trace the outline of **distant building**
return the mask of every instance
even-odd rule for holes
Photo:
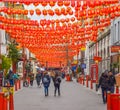
[[[114,20],[111,25],[111,40],[110,44],[111,48],[110,51],[111,49],[111,68],[112,68],[114,72],[120,72],[120,18],[118,18]]]

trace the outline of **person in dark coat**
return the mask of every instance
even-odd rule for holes
[[[40,87],[40,83],[42,78],[41,72],[39,70],[37,74],[36,73],[36,78],[37,86]]]
[[[57,73],[55,74],[54,85],[55,89],[54,92],[54,96],[56,96],[56,93],[58,89],[58,94],[60,97],[60,88],[61,78],[59,74]]]
[[[30,79],[30,85],[33,86],[34,76],[34,74],[32,73],[29,75]]]
[[[109,80],[108,81],[109,87],[109,91],[112,93],[114,93],[115,86],[116,82],[115,77],[111,71],[109,71],[108,76]]]
[[[102,73],[102,75],[101,75],[99,80],[98,89],[101,85],[102,95],[103,103],[105,104],[107,100],[107,93],[109,89],[108,81],[109,81],[107,73]]]
[[[48,89],[51,81],[50,78],[49,74],[46,72],[44,72],[44,74],[42,78],[42,84],[43,82],[45,96],[48,96],[49,94],[49,90]]]

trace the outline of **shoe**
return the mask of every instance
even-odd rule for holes
[[[56,97],[56,94],[53,95]]]
[[[103,101],[103,104],[106,104],[106,101]]]

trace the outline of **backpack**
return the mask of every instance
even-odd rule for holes
[[[56,78],[55,82],[56,84],[60,84],[61,83],[61,79],[59,77],[57,78]]]
[[[47,77],[44,77],[43,79],[43,83],[48,83],[49,82]]]

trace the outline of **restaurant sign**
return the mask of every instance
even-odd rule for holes
[[[120,51],[120,46],[111,46],[111,53],[118,52]]]

